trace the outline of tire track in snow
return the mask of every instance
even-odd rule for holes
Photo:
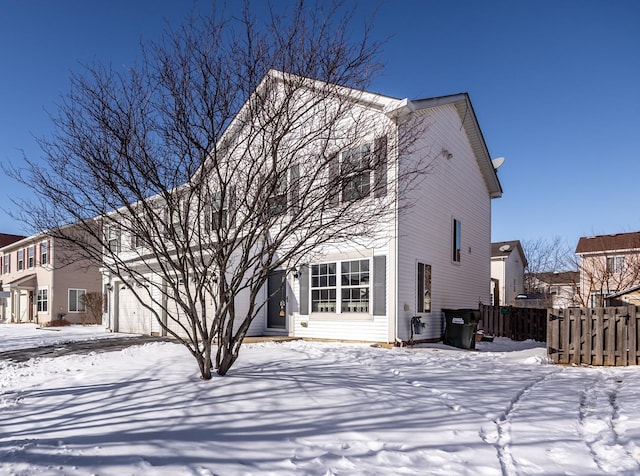
[[[581,434],[591,453],[595,463],[602,472],[621,474],[640,474],[640,466],[634,457],[620,442],[623,431],[618,428],[619,419],[618,388],[622,381],[615,377],[606,377],[600,372],[598,377],[591,386],[585,388],[582,392],[580,400],[579,418]]]
[[[511,439],[511,428],[512,416],[517,409],[527,398],[535,387],[545,384],[550,378],[555,377],[558,372],[554,371],[539,378],[524,386],[509,403],[506,409],[497,419],[492,421],[496,428],[488,429],[483,426],[480,431],[480,437],[487,443],[493,445],[496,449],[498,460],[504,476],[517,474],[517,467],[515,463],[510,449]]]

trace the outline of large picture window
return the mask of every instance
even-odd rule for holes
[[[426,313],[431,312],[431,265],[422,263],[418,263],[417,276],[417,303],[416,310],[420,313],[424,312]]]
[[[69,312],[85,312],[86,310],[85,298],[86,290],[84,289],[69,289],[68,293],[69,299],[69,307],[68,305]]]
[[[370,313],[370,264],[369,259],[361,260],[346,261],[311,265],[311,294],[312,312],[342,313]]]

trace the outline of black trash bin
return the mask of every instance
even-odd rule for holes
[[[444,309],[446,325],[443,340],[444,344],[464,349],[475,349],[475,337],[477,330],[478,323],[480,320],[480,311],[475,309]]]

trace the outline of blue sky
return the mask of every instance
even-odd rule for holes
[[[633,0],[476,1],[468,0],[380,1],[359,1],[357,15],[369,16],[377,9],[374,31],[377,38],[388,38],[380,57],[385,68],[370,88],[375,92],[414,99],[464,92],[469,93],[492,157],[507,157],[498,173],[505,193],[502,198],[493,201],[492,241],[561,237],[573,248],[580,236],[640,230],[639,183],[640,171],[640,2]],[[0,0],[0,162],[4,164],[21,162],[21,148],[32,158],[40,153],[34,138],[48,134],[52,126],[46,110],[53,112],[68,87],[70,71],[78,71],[83,63],[95,61],[121,67],[134,63],[141,39],[157,39],[167,20],[177,24],[190,10],[192,2],[173,0]],[[0,208],[10,208],[10,196],[30,197],[0,170]],[[23,228],[0,211],[0,233],[23,233]],[[197,0],[197,8],[209,9],[210,1]],[[286,8],[287,0],[278,0],[276,4]]]

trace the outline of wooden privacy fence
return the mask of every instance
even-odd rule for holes
[[[548,309],[547,353],[554,362],[564,364],[580,364],[602,366],[615,366],[636,365],[640,364],[640,353],[638,348],[640,327],[638,323],[640,316],[635,306],[622,306],[624,307]]]
[[[507,337],[511,339],[520,341],[530,339],[541,342],[545,341],[547,334],[547,310],[534,308],[520,308],[508,306],[500,306],[480,305],[481,320],[478,326],[481,329],[487,334],[500,337]]]

